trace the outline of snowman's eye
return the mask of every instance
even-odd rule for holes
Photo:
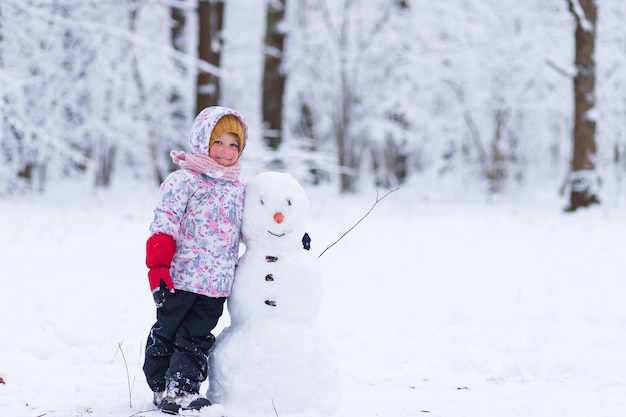
[[[291,199],[289,199],[287,200],[288,206],[292,206],[292,202]]]
[[[265,204],[263,200],[261,199],[259,200],[261,205],[264,205]]]

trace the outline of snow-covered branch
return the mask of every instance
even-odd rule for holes
[[[580,0],[566,0],[570,11],[573,15],[576,21],[577,25],[579,25],[584,31],[588,32],[592,32],[594,29],[594,25],[588,20],[581,4],[580,5]]]

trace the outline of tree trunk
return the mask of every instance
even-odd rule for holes
[[[116,146],[112,144],[104,137],[102,137],[97,147],[95,166],[96,170],[95,175],[95,186],[101,188],[107,188],[111,186],[114,169],[114,164],[117,148]]]
[[[264,127],[264,139],[270,148],[276,150],[282,142],[282,116],[283,96],[286,78],[282,70],[283,55],[285,32],[281,26],[285,16],[285,0],[274,0],[267,3],[264,70],[262,107]]]
[[[338,148],[338,153],[339,165],[342,171],[340,175],[340,189],[341,193],[348,193],[356,191],[356,181],[357,163],[358,159],[355,153],[356,148],[355,144],[356,138],[353,137],[350,130],[352,120],[351,117],[352,104],[355,99],[348,84],[348,80],[345,60],[342,59],[341,70],[341,90],[339,118],[335,123],[335,132]]]
[[[214,66],[219,68],[221,59],[221,51],[223,43],[222,35],[223,23],[224,2],[220,0],[216,1],[212,1],[200,0],[198,7],[199,29],[198,58],[207,62]],[[212,74],[205,72],[199,72],[197,83],[196,114],[205,108],[219,103],[220,90],[218,77]]]
[[[569,211],[599,203],[595,188],[596,178],[595,166],[596,144],[595,140],[596,124],[592,113],[595,105],[595,65],[594,56],[597,16],[596,0],[568,0],[569,9],[576,21],[575,42],[575,56],[576,74],[574,78],[574,139],[572,169]]]
[[[186,12],[176,7],[171,7],[170,12],[173,23],[171,30],[171,43],[174,49],[183,53],[187,52],[185,46],[185,35],[184,37],[186,22]],[[170,101],[172,103],[173,113],[173,118],[178,121],[185,120],[185,109],[181,92],[173,90],[171,94]],[[177,66],[183,78],[187,73],[187,68],[184,64],[177,62]]]
[[[171,30],[171,37],[172,45],[176,51],[185,51],[184,32],[186,21],[186,17],[185,12],[176,6],[172,6],[170,9],[170,15],[172,19],[173,24]]]

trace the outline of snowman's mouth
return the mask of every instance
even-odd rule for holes
[[[277,237],[281,237],[285,235],[285,233],[277,234],[272,232],[268,230],[268,233],[272,235]]]

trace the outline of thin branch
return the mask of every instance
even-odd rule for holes
[[[276,415],[276,417],[279,417],[279,415],[276,408],[273,397],[272,399],[272,404],[274,411]]]
[[[581,20],[582,20],[579,12],[577,11],[580,9],[580,5],[577,0],[576,0],[576,4],[571,0],[566,0],[569,10],[572,14],[576,21],[577,25],[580,25]],[[579,7],[577,9],[576,5],[577,6]]]
[[[390,194],[400,189],[396,188],[388,192],[380,198],[378,196],[378,191],[376,196],[376,200],[367,213],[363,216],[350,228],[340,236],[337,240],[323,250],[318,257],[318,259],[329,249],[336,244],[351,231],[362,221],[371,213],[376,205],[386,197]]]
[[[132,408],[132,387],[130,382],[130,378],[129,371],[126,359],[124,353],[122,349],[122,343],[118,341],[118,348],[120,352],[126,369],[129,400],[129,407]]]
[[[595,26],[590,22],[582,5],[579,0],[566,0],[568,4],[568,8],[571,13],[574,17],[577,25],[583,30],[587,32],[592,32]]]
[[[327,4],[325,0],[319,0],[318,3],[324,18],[322,19],[325,24],[330,35],[339,45],[340,43],[340,37],[337,29],[333,25],[330,12]]]
[[[145,38],[135,33],[114,26],[91,21],[86,21],[78,20],[56,14],[52,14],[36,5],[25,4],[21,1],[11,0],[2,0],[5,1],[11,1],[15,7],[27,13],[31,16],[45,23],[50,23],[57,24],[64,28],[85,30],[87,33],[102,34],[120,39],[130,43],[145,51],[149,51],[162,54],[178,61],[186,62],[191,61],[196,68],[200,71],[212,74],[216,76],[221,76],[221,69],[206,61],[177,50],[170,46],[162,46],[156,42]]]
[[[367,35],[360,39],[359,45],[357,49],[360,53],[362,55],[364,51],[366,51],[372,43],[374,38],[380,33],[390,18],[393,8],[395,7],[393,3],[389,3],[386,8],[377,21],[372,25],[372,29]]]
[[[572,73],[567,71],[567,70],[562,68],[555,63],[551,60],[550,59],[546,59],[545,61],[547,65],[556,71],[556,72],[569,78],[572,78],[576,75]]]

